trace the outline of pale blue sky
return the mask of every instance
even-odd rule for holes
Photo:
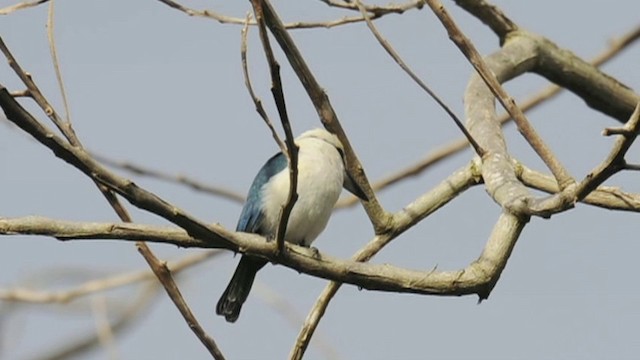
[[[549,220],[533,219],[525,229],[500,280],[488,300],[477,306],[477,297],[445,298],[361,291],[346,285],[337,295],[317,330],[342,359],[430,358],[435,359],[631,359],[639,353],[640,293],[636,286],[637,255],[640,251],[637,214],[616,212],[581,205]],[[277,149],[245,90],[240,65],[240,27],[187,16],[156,1],[56,1],[56,40],[75,128],[83,143],[98,153],[245,192],[259,168]],[[406,166],[460,134],[450,120],[387,56],[363,23],[330,29],[296,30],[292,35],[329,97],[372,181]],[[19,130],[0,125],[0,179],[1,217],[40,215],[70,220],[117,221],[116,217],[90,181]],[[213,309],[238,260],[229,254],[187,272],[178,283],[196,316],[230,359],[286,357],[299,330],[273,311],[254,291],[236,324],[227,324]],[[374,261],[417,269],[457,269],[477,258],[501,210],[479,186],[470,190],[389,245]],[[493,1],[523,27],[546,36],[588,59],[605,48],[609,40],[637,25],[639,7],[636,1],[502,1]],[[0,287],[7,288],[58,270],[79,269],[91,276],[147,268],[132,243],[109,241],[59,242],[51,238],[3,237],[0,242]],[[387,17],[376,23],[405,60],[462,117],[462,92],[472,70],[433,15],[427,9]],[[613,139],[601,137],[600,130],[617,122],[589,109],[574,95],[564,94],[527,116],[576,178],[581,178],[606,155]],[[2,313],[0,357],[23,360],[93,330],[93,321],[84,310],[86,302],[78,301],[70,312],[59,306],[25,307]],[[206,359],[210,357],[164,294],[149,310],[149,315],[118,339],[117,347],[122,359]],[[49,54],[45,28],[47,5],[0,17],[0,35],[58,109],[63,112]],[[136,182],[206,221],[234,228],[241,205],[158,181],[136,177]],[[372,238],[372,231],[362,208],[337,212],[314,246],[332,255],[347,258]],[[266,266],[256,281],[282,294],[304,317],[327,282],[282,267]],[[382,204],[391,211],[398,210],[469,161],[472,154],[468,151],[379,194]],[[294,133],[320,125],[314,110],[282,54],[278,53]],[[284,20],[332,19],[347,14],[329,10],[320,1],[274,1]],[[499,46],[495,35],[448,0],[444,3],[480,51],[487,55]],[[635,45],[603,68],[633,89],[640,87],[640,46]],[[270,98],[268,74],[254,28],[249,41],[252,81],[274,119],[278,119]],[[545,169],[512,126],[506,130],[511,153],[533,168]],[[242,18],[250,8],[249,1],[201,1],[184,2],[196,8],[208,8]],[[531,74],[506,86],[518,100],[544,86],[546,81]],[[640,193],[638,174],[620,174],[607,183]],[[23,87],[5,62],[0,67],[0,82],[14,91]],[[171,259],[197,251],[153,244],[156,254]],[[157,216],[132,212],[138,222],[163,223]],[[326,358],[312,343],[306,359]],[[82,358],[105,359],[107,353],[99,351]],[[74,282],[42,284],[58,290]],[[637,145],[629,156],[638,162]],[[16,2],[0,0],[0,8]],[[28,106],[44,121],[45,117],[32,106]],[[121,291],[108,295],[130,295]]]

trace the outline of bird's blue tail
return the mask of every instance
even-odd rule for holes
[[[231,280],[217,304],[216,309],[217,314],[225,317],[226,321],[230,322],[234,322],[238,319],[242,306],[248,297],[257,272],[268,262],[259,258],[243,255],[235,271]]]

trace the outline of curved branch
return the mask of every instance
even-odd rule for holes
[[[502,45],[510,33],[519,29],[517,25],[509,18],[499,8],[494,5],[490,4],[483,0],[455,0],[456,4],[468,12],[476,17],[485,24],[490,27],[499,38]]]
[[[516,221],[514,216],[503,215],[496,226],[487,246],[478,260],[469,265],[466,269],[454,271],[420,271],[401,268],[385,264],[381,265],[360,262],[369,259],[376,253],[370,250],[379,246],[385,236],[379,237],[373,242],[376,246],[370,246],[359,253],[358,261],[343,260],[299,246],[286,244],[289,250],[279,255],[277,250],[262,237],[251,234],[235,233],[231,237],[249,254],[278,260],[288,267],[315,276],[372,290],[450,296],[456,296],[476,294],[482,299],[487,297],[506,261],[511,248],[503,239],[505,235],[514,241],[521,230],[520,221]],[[83,223],[56,220],[40,217],[26,217],[22,218],[0,218],[0,234],[9,235],[39,235],[55,237],[61,240],[104,239],[159,241],[185,247],[191,246],[204,247],[210,244],[204,241],[191,238],[183,229],[126,223],[121,224],[105,223]],[[404,227],[409,227],[414,221],[401,220]]]

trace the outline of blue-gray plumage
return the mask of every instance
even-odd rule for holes
[[[298,157],[298,198],[289,217],[284,240],[298,245],[309,246],[326,226],[334,206],[343,187],[362,199],[367,200],[366,196],[346,172],[342,145],[336,136],[323,129],[314,129],[304,133],[295,140],[299,148]],[[281,209],[287,200],[289,189],[289,180],[288,163],[286,156],[280,152],[269,159],[257,174],[250,188],[235,231],[254,233],[273,239],[277,228]],[[242,306],[248,296],[257,272],[266,264],[268,260],[243,254],[229,284],[217,304],[216,313],[225,317],[226,321],[233,322],[237,320]]]
[[[262,194],[260,190],[274,175],[288,168],[288,163],[287,158],[281,151],[270,158],[260,170],[256,176],[249,190],[248,196],[242,210],[236,229],[237,231],[262,234],[259,228],[262,220],[261,206],[262,200],[261,201]]]

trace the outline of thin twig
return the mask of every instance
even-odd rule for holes
[[[241,59],[244,81],[245,79],[245,85],[254,104],[256,112],[259,114],[266,124],[271,132],[273,138],[283,154],[287,153],[286,147],[284,143],[278,135],[270,119],[263,106],[260,98],[258,98],[253,89],[248,69],[247,50],[247,37],[251,15],[247,13],[246,21],[241,31]]]
[[[227,16],[211,10],[199,10],[188,7],[172,0],[157,0],[168,6],[191,16],[201,17],[211,19],[223,24],[229,24],[242,25],[245,23],[245,19],[237,17]],[[293,30],[298,29],[325,28],[329,28],[356,23],[364,21],[363,16],[354,16],[352,17],[343,17],[338,19],[325,21],[301,22],[293,22],[284,24],[284,28]],[[372,18],[377,19],[390,14],[401,14],[407,11],[416,9],[418,10],[422,8],[422,0],[412,0],[402,4],[391,4],[383,6],[368,6],[367,10],[371,15]],[[331,2],[326,4],[334,7],[358,11],[353,5],[340,6],[341,4]],[[248,24],[252,26],[257,25],[257,22],[253,21]]]
[[[90,154],[99,162],[110,167],[124,170],[136,175],[149,177],[172,183],[180,184],[197,191],[212,195],[221,197],[237,203],[243,203],[246,197],[240,193],[224,187],[208,184],[194,179],[188,176],[179,174],[171,174],[145,166],[125,161],[119,161],[111,159],[103,155],[96,154],[94,151]]]
[[[49,1],[49,8],[47,20],[47,33],[50,52],[59,88],[61,94],[66,115],[65,118],[69,131],[73,131],[71,124],[70,108],[68,102],[67,96],[60,67],[55,43],[54,28],[54,0]]]
[[[599,186],[580,201],[583,203],[611,210],[627,211],[632,212],[640,212],[640,194],[624,192],[619,187],[605,186]],[[521,164],[518,164],[518,178],[527,186],[552,194],[560,193],[560,191],[554,178],[536,171],[532,170]]]
[[[376,39],[385,50],[409,77],[422,89],[448,114],[465,137],[468,142],[474,149],[481,158],[485,152],[479,144],[475,140],[466,128],[462,122],[448,106],[439,98],[437,94],[428,87],[425,82],[420,79],[402,59],[387,40],[383,37],[374,24],[360,0],[355,0],[354,2],[359,9],[368,27],[371,31]]]
[[[272,81],[271,90],[280,118],[286,137],[286,152],[289,162],[289,191],[286,202],[282,208],[277,229],[275,236],[278,252],[281,253],[284,249],[284,240],[289,218],[295,204],[298,199],[297,187],[298,181],[298,146],[295,144],[287,111],[280,74],[280,66],[273,53],[269,40],[265,22],[263,15],[263,3],[259,0],[251,0],[259,30],[260,37],[270,70],[271,80]]]
[[[630,118],[621,129],[624,131],[617,131],[618,137],[615,141],[609,156],[599,165],[587,175],[583,181],[579,183],[576,192],[576,199],[579,201],[583,199],[605,181],[616,173],[627,168],[626,162],[624,158],[627,152],[636,140],[640,130],[640,104],[639,102]]]

